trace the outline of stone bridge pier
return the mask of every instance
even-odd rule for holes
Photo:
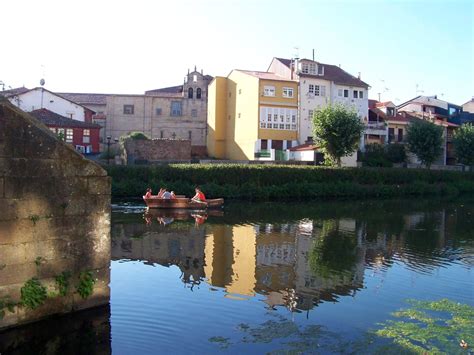
[[[0,330],[6,328],[35,321],[49,316],[98,306],[109,302],[110,258],[110,179],[102,168],[74,151],[72,147],[59,140],[48,128],[34,118],[0,98]]]

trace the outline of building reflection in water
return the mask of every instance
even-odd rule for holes
[[[213,286],[225,288],[227,297],[243,301],[260,293],[269,308],[284,306],[293,311],[309,310],[319,303],[325,301],[336,302],[340,296],[352,296],[363,287],[365,270],[369,268],[383,272],[397,259],[415,268],[424,268],[441,264],[445,254],[438,258],[436,252],[425,253],[427,243],[431,243],[433,250],[438,248],[442,254],[446,243],[446,214],[443,210],[426,213],[398,214],[391,217],[371,219],[358,218],[316,219],[303,219],[288,223],[263,223],[259,222],[242,224],[224,223],[217,218],[204,225],[194,224],[190,215],[174,219],[182,222],[165,226],[155,223],[114,223],[112,231],[113,240],[112,255],[114,259],[132,259],[165,266],[175,265],[180,268],[182,281],[191,287],[201,282],[206,282]]]

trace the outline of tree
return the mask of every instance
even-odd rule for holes
[[[435,124],[425,120],[414,120],[408,125],[407,132],[407,139],[409,151],[416,155],[419,160],[429,169],[431,165],[443,152],[443,127],[435,125]]]
[[[471,123],[463,125],[456,130],[454,134],[453,141],[454,147],[458,161],[463,164],[470,166],[474,165],[474,127]]]
[[[322,148],[323,152],[330,156],[332,160],[336,161],[338,166],[341,166],[341,157],[346,156],[352,153],[357,149],[360,137],[364,130],[364,125],[359,118],[356,111],[347,109],[344,105],[330,105],[315,112],[313,116],[313,132],[315,142]]]

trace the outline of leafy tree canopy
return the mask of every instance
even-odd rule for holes
[[[342,105],[330,105],[315,112],[313,118],[313,133],[316,144],[340,166],[342,157],[346,156],[352,153],[357,149],[360,137],[364,130],[364,125],[358,116],[356,111],[348,108]]]
[[[425,120],[415,120],[408,125],[407,132],[407,139],[409,151],[416,155],[421,162],[429,168],[434,161],[443,153],[443,128]]]
[[[474,126],[471,124],[464,124],[455,131],[453,141],[454,146],[457,158],[460,163],[467,165],[474,165]]]

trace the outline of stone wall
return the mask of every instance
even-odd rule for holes
[[[65,313],[109,303],[110,260],[110,180],[102,168],[86,159],[67,145],[59,141],[42,123],[0,98],[0,329],[34,321],[54,314]],[[36,278],[47,290],[47,298],[34,309],[27,307],[21,295],[21,289],[31,278]],[[92,294],[84,300],[76,290],[80,288],[79,275],[83,276],[90,271],[95,282]],[[59,294],[60,287],[55,278],[65,272],[70,274],[64,297]]]
[[[189,140],[169,139],[137,140],[127,139],[124,144],[125,150],[125,161],[129,164],[165,161],[191,161],[191,143]]]

